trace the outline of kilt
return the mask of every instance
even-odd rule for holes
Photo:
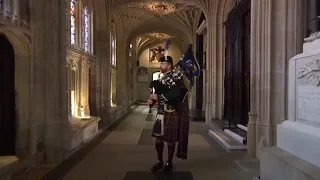
[[[166,142],[173,143],[178,142],[179,134],[179,113],[176,111],[169,113],[168,112],[164,112],[163,127],[161,127],[161,123],[160,121],[156,121],[153,128],[153,132],[152,136],[155,137],[156,137]],[[161,128],[163,128],[163,135],[157,135],[161,133],[154,133],[157,132],[161,132]]]
[[[173,143],[177,142],[179,141],[179,137],[183,135],[181,131],[189,131],[189,122],[188,111],[185,111],[185,109],[178,105],[178,106],[174,112],[164,112],[163,115],[164,115],[163,122],[156,120],[156,121],[153,127],[153,131],[152,136],[160,139],[166,142]],[[161,128],[163,128],[163,135],[159,135],[161,131]],[[163,127],[160,126],[164,125],[163,126]]]
[[[156,120],[156,121],[153,128],[152,136],[160,139],[168,143],[178,143],[178,147],[176,156],[181,159],[187,159],[188,144],[189,128],[189,115],[188,98],[186,97],[185,101],[182,103],[177,104],[175,108],[175,111],[172,112],[160,112],[161,115],[163,113],[163,120]]]

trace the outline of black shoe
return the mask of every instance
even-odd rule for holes
[[[171,163],[167,163],[163,169],[163,172],[166,173],[171,173],[173,169],[173,164]]]
[[[161,161],[157,161],[157,162],[151,169],[152,172],[158,171],[162,169],[163,167],[163,162]]]

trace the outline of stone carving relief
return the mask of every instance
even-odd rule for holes
[[[82,59],[81,67],[82,71],[85,71],[89,69],[90,67],[91,62],[87,59]]]
[[[302,79],[306,80],[306,82],[310,84],[314,84],[315,82],[315,85],[320,86],[320,56],[316,56],[318,57],[315,57],[309,62],[305,64],[305,66],[300,69],[297,75],[297,79]]]
[[[79,69],[79,65],[77,64],[79,64],[79,60],[75,59],[68,59],[67,62],[68,63],[71,70],[76,71]]]

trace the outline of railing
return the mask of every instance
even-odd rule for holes
[[[28,22],[29,20],[30,15],[28,10],[29,6],[28,5],[29,1],[27,0],[23,1],[17,0],[0,0],[0,23],[5,24],[14,24],[24,29],[25,30],[30,32],[30,27]],[[24,3],[22,4],[19,3]]]

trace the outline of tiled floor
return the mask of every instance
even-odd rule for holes
[[[190,124],[189,149],[189,157],[186,161],[174,159],[175,173],[169,176],[164,176],[160,174],[152,174],[149,170],[156,160],[156,156],[153,144],[154,139],[150,137],[151,128],[153,122],[145,119],[149,116],[146,112],[147,106],[140,106],[131,114],[114,130],[108,133],[104,139],[100,143],[98,146],[86,154],[81,159],[77,159],[78,162],[65,174],[63,180],[154,180],[162,180],[168,179],[173,180],[177,179],[184,180],[251,180],[254,176],[258,175],[259,165],[257,161],[252,159],[246,158],[246,152],[237,152],[229,153],[224,150],[219,144],[209,137],[207,125],[199,122]],[[166,158],[166,150],[164,156]]]

